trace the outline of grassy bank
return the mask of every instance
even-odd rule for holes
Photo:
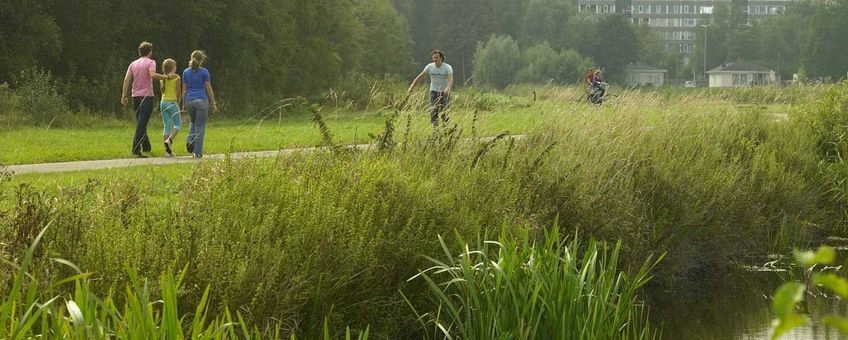
[[[0,163],[5,165],[120,158],[131,157],[130,146],[135,128],[132,112],[126,111],[123,117],[98,117],[91,114],[69,113],[61,118],[61,123],[45,124],[0,124]],[[206,137],[205,153],[217,153],[267,150],[320,145],[322,137],[312,120],[311,105],[302,99],[292,99],[256,112],[211,116]],[[491,94],[469,89],[455,94],[451,118],[461,129],[483,135],[493,135],[505,130],[517,133],[527,132],[545,118],[539,113],[558,111],[558,102],[534,102],[529,94],[519,97]],[[337,143],[344,144],[366,143],[383,129],[385,119],[395,113],[395,107],[402,106],[404,110],[398,124],[408,126],[408,138],[425,140],[430,133],[429,115],[422,95],[410,99],[401,104],[381,99],[360,107],[350,102],[327,101],[320,111]],[[154,114],[147,129],[153,145],[151,156],[164,156],[161,117]],[[183,114],[183,128],[176,140],[184,141],[189,125],[188,116]],[[14,104],[3,114],[12,120],[25,114],[14,110]],[[181,143],[175,143],[177,155],[187,154]]]
[[[472,129],[442,131],[441,138],[404,141],[405,125],[400,123],[383,149],[365,152],[320,152],[273,159],[206,162],[191,167],[188,178],[177,178],[165,185],[130,179],[80,183],[55,192],[38,187],[0,184],[4,202],[0,224],[3,258],[17,259],[48,221],[53,221],[33,259],[33,275],[47,281],[74,274],[69,270],[47,260],[58,256],[93,271],[90,286],[96,292],[120,291],[130,279],[127,266],[148,279],[187,265],[180,302],[195,307],[209,285],[212,312],[223,313],[223,306],[240,310],[250,325],[281,324],[284,331],[310,337],[320,330],[329,314],[333,330],[347,325],[389,338],[419,337],[426,333],[404,299],[420,311],[439,311],[426,280],[407,280],[433,264],[425,256],[446,262],[440,234],[450,255],[464,253],[464,239],[475,245],[494,238],[480,235],[503,234],[501,243],[523,248],[522,237],[544,244],[546,227],[557,221],[562,234],[581,239],[584,251],[592,238],[612,244],[621,241],[616,268],[635,275],[650,255],[668,254],[653,272],[655,288],[696,279],[718,271],[736,258],[787,248],[814,237],[844,232],[847,206],[844,184],[848,168],[839,155],[846,151],[846,99],[842,89],[831,89],[804,106],[791,106],[786,114],[741,108],[735,103],[713,98],[666,98],[637,92],[623,93],[615,102],[600,108],[583,106],[573,111],[558,107],[538,113],[550,118],[529,131],[526,140],[497,139],[490,142],[460,142]],[[538,95],[551,102],[575,93],[551,87]]]

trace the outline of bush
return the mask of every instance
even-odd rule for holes
[[[583,71],[591,67],[592,62],[575,51],[570,49],[559,52],[555,51],[546,41],[531,47],[525,51],[522,57],[522,67],[518,74],[517,81],[524,82],[542,83],[553,82],[559,84],[566,84],[578,81],[582,78]]]
[[[513,82],[517,73],[521,61],[521,57],[518,45],[513,38],[506,36],[497,36],[493,35],[485,44],[478,44],[474,59],[474,76],[480,83],[497,88],[503,88]]]
[[[522,56],[522,67],[518,74],[518,81],[522,82],[545,83],[552,81],[559,83],[563,80],[560,76],[560,72],[562,61],[561,55],[551,47],[547,42],[543,42],[527,49]]]
[[[50,72],[42,69],[28,69],[21,72],[17,82],[18,84],[17,93],[20,99],[19,104],[28,121],[34,123],[50,123],[58,116],[67,113],[67,105],[64,96],[58,92],[56,85]]]

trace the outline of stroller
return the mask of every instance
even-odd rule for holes
[[[593,84],[590,88],[587,97],[587,102],[591,104],[597,105],[601,105],[604,101],[608,85],[607,83],[600,81]]]

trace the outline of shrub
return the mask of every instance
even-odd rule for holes
[[[28,69],[21,72],[17,82],[18,86],[17,91],[20,101],[19,103],[22,111],[26,114],[27,120],[34,123],[50,123],[57,117],[68,112],[66,101],[63,95],[59,93],[56,85],[50,72],[42,69]]]
[[[515,40],[509,36],[497,36],[493,35],[487,42],[478,44],[474,59],[474,76],[480,83],[497,88],[503,88],[512,83],[520,65],[521,59],[521,55],[517,44]]]
[[[544,42],[527,49],[522,56],[522,67],[518,74],[518,81],[525,82],[546,83],[551,81],[558,84],[563,84],[572,83],[581,79],[584,71],[591,66],[591,60],[582,56],[577,52],[571,49],[558,52],[551,48],[548,43]]]
[[[561,82],[560,74],[562,58],[547,42],[543,42],[527,49],[522,56],[522,66],[516,79],[521,82],[527,82],[544,83],[553,81],[557,83]]]

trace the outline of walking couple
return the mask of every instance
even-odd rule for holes
[[[137,123],[132,146],[132,152],[135,156],[144,158],[151,150],[151,144],[147,132],[147,125],[152,114],[154,101],[153,80],[159,80],[162,94],[160,108],[163,120],[163,142],[166,154],[170,157],[174,155],[172,145],[174,139],[181,128],[181,112],[187,111],[190,119],[190,126],[185,148],[197,159],[202,158],[206,126],[210,109],[216,113],[218,109],[213,90],[209,71],[202,66],[207,56],[203,51],[197,50],[191,53],[189,65],[182,73],[182,78],[176,73],[177,65],[173,59],[165,59],[162,64],[162,74],[156,73],[156,62],[153,58],[153,44],[145,41],[138,46],[139,58],[129,65],[123,83],[121,104],[128,106],[127,92],[132,81],[132,101]]]

